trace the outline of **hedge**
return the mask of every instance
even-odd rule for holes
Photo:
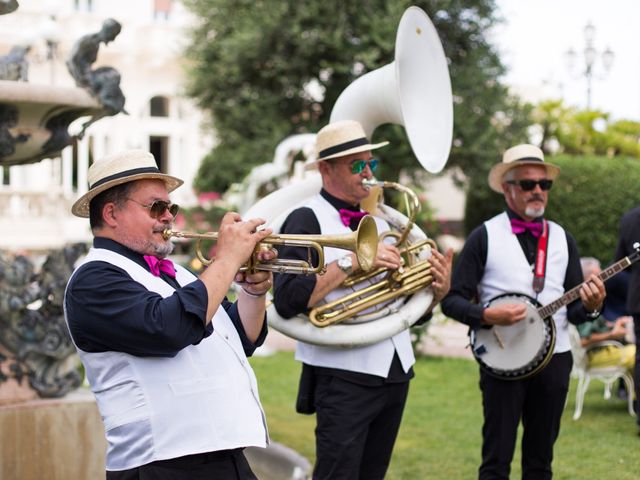
[[[619,226],[619,220],[625,211],[640,204],[640,159],[617,157],[610,158],[595,156],[575,156],[559,155],[545,159],[561,167],[561,172],[551,190],[545,216],[566,228],[576,239],[581,255],[596,257],[605,265],[611,262],[616,248]],[[502,195],[495,193],[488,188],[486,176],[470,179],[467,197],[464,226],[466,234],[487,219],[503,210],[505,205]]]

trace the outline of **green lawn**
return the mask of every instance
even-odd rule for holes
[[[412,382],[407,406],[387,478],[392,479],[475,479],[480,457],[481,431],[482,419],[477,367],[472,360],[427,357],[419,359],[415,367],[416,375]],[[571,419],[574,407],[576,381],[572,380],[571,390],[565,412],[560,437],[555,447],[554,478],[559,480],[606,479],[619,480],[640,479],[640,438],[636,433],[635,420],[626,412],[626,403],[616,399],[604,401],[602,384],[594,380],[586,397],[582,416],[577,422]],[[266,411],[271,436],[273,440],[289,446],[314,462],[314,435],[315,417],[295,414],[294,405],[300,366],[294,359],[292,352],[281,352],[269,357],[256,357],[251,360],[259,381],[261,399]],[[512,479],[520,478],[519,451],[512,466]]]

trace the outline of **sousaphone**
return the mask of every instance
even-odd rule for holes
[[[453,129],[453,108],[451,88],[446,58],[436,30],[426,13],[418,7],[411,7],[403,13],[397,32],[394,61],[357,79],[341,93],[332,110],[331,121],[350,119],[360,121],[369,139],[380,124],[389,123],[403,125],[407,132],[412,149],[422,166],[431,173],[438,173],[445,165],[449,154]],[[424,315],[433,298],[431,290],[427,288],[384,307],[376,312],[375,321],[361,321],[331,325],[324,328],[315,327],[304,314],[291,319],[281,318],[272,304],[268,310],[268,322],[271,327],[292,338],[312,344],[339,347],[348,347],[369,345],[390,337],[412,325]],[[242,214],[244,218],[260,217],[266,219],[270,227],[277,231],[292,210],[304,204],[321,189],[321,179],[317,173],[266,196]],[[396,228],[411,224],[404,214],[382,203],[376,213]],[[407,235],[408,242],[423,241],[429,237],[417,226],[412,225]]]

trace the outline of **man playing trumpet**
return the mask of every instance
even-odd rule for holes
[[[89,218],[94,237],[93,248],[73,274],[65,292],[65,316],[103,419],[108,445],[106,460],[107,479],[163,478],[180,479],[211,478],[256,479],[241,450],[246,446],[266,446],[268,439],[265,418],[259,401],[256,379],[246,357],[262,344],[267,332],[265,317],[265,295],[271,285],[271,272],[237,273],[259,242],[271,233],[271,229],[256,230],[265,221],[258,219],[243,222],[237,213],[227,213],[221,222],[217,245],[217,260],[198,277],[166,259],[174,245],[162,235],[171,225],[179,207],[169,201],[169,193],[184,182],[159,171],[152,154],[134,149],[98,160],[89,168],[89,191],[72,206],[73,214]],[[234,305],[224,297],[234,279],[243,286]],[[264,262],[275,258],[275,252],[267,251],[259,254]]]
[[[303,364],[297,407],[299,413],[317,413],[315,479],[382,479],[388,467],[408,392],[409,381],[413,376],[412,366],[415,362],[409,332],[406,330],[372,345],[340,349],[298,342],[296,356]],[[370,152],[389,143],[370,144],[361,125],[355,121],[340,121],[328,125],[319,131],[316,142],[317,164],[323,183],[322,191],[303,207],[293,211],[283,224],[281,232],[285,234],[318,234],[329,235],[354,231],[364,214],[359,205],[370,193],[361,181],[372,177],[378,163]],[[275,279],[274,304],[281,316],[288,318],[303,312],[320,303],[343,296],[346,289],[339,287],[351,273],[360,270],[356,254],[327,249],[325,253],[326,274],[309,276],[277,274]],[[429,312],[448,291],[451,265],[451,254],[444,256],[434,250],[431,258],[434,296]],[[395,270],[401,266],[400,252],[395,246],[380,241],[373,267]],[[283,248],[279,257],[302,259],[308,254],[305,249]],[[389,224],[377,217],[378,232],[389,230]]]

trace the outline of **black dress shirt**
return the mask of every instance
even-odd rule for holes
[[[483,277],[487,257],[488,237],[486,228],[484,224],[472,231],[465,243],[464,247],[457,260],[453,273],[450,291],[441,303],[443,313],[464,323],[475,329],[480,327],[484,306],[477,303],[477,287]],[[564,282],[564,289],[567,291],[583,282],[579,253],[575,240],[571,234],[565,230],[569,257]],[[533,281],[533,268],[537,251],[538,239],[526,231],[517,235],[518,240],[531,267]],[[571,323],[576,324],[588,321],[587,312],[579,299],[568,305],[567,317]],[[513,211],[507,209],[508,218],[519,218]],[[542,222],[542,218],[537,218],[535,222]]]
[[[106,262],[94,261],[80,267],[68,284],[65,299],[70,332],[76,345],[81,349],[88,352],[118,351],[137,356],[173,357],[185,347],[197,344],[213,332],[213,322],[205,326],[208,297],[204,283],[198,279],[181,288],[172,278],[162,274],[162,278],[176,289],[175,293],[165,299],[131,278],[125,270]],[[246,335],[235,303],[231,303],[225,298],[222,304],[239,334],[245,353],[249,356],[263,343],[267,332],[266,321],[256,343],[251,342]],[[149,270],[143,256],[112,240],[96,236],[93,243],[94,247],[110,250],[122,255]]]
[[[290,318],[298,314],[309,312],[308,303],[316,283],[316,275],[274,274],[274,305],[279,314],[284,318]],[[314,367],[318,374],[328,373],[358,384],[371,385],[377,385],[385,382],[389,383],[404,382],[414,377],[413,368],[405,373],[396,351],[386,379],[362,373],[321,367]],[[312,209],[307,207],[303,207],[293,211],[282,225],[280,232],[284,234],[302,234],[317,235],[321,233],[320,225]],[[285,246],[279,250],[279,258],[308,260],[308,250],[300,247]],[[320,195],[332,205],[336,210],[347,209],[360,212],[359,205],[352,205],[337,198],[322,189]],[[360,219],[352,219],[349,227],[355,231],[358,226]],[[317,265],[318,257],[316,252],[312,251],[311,256],[313,262]]]

